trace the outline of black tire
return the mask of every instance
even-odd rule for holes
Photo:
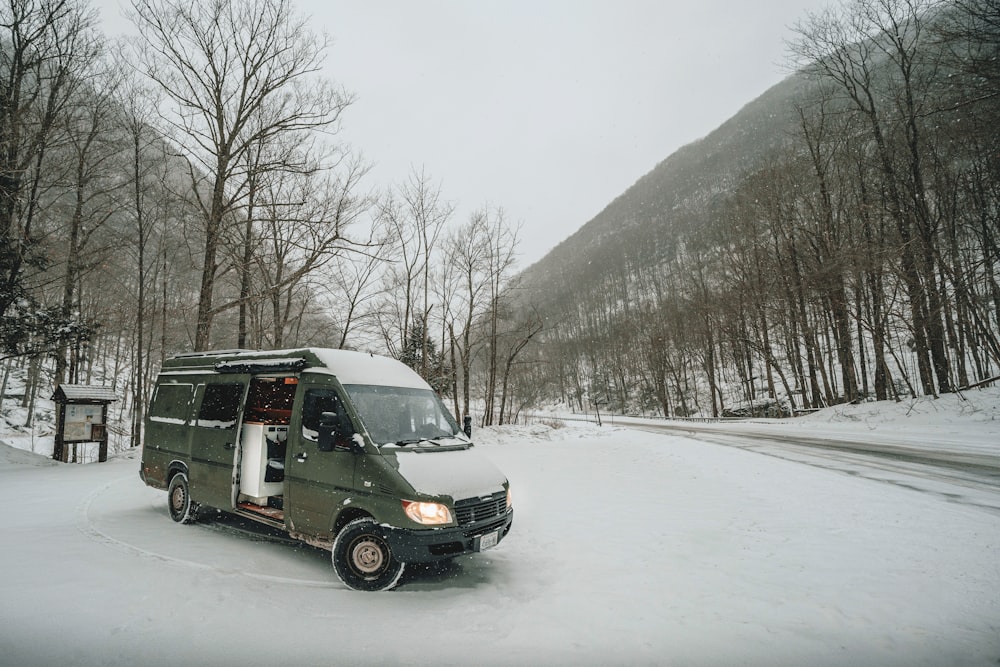
[[[196,520],[198,506],[191,499],[187,475],[182,472],[178,472],[172,477],[168,486],[168,510],[171,517],[176,523],[187,524]]]
[[[352,520],[338,534],[332,547],[332,560],[335,571],[342,582],[351,589],[362,591],[379,591],[390,590],[396,586],[405,568],[405,564],[394,557],[388,544],[375,529],[377,524],[372,518],[365,517]]]

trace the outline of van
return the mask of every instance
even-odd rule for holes
[[[286,532],[293,538],[330,551],[337,576],[350,589],[371,591],[392,589],[398,582],[406,564],[436,561],[493,548],[510,532],[513,514],[507,478],[480,454],[430,386],[416,372],[392,358],[351,351],[312,348],[263,352],[238,350],[183,354],[164,361],[146,417],[140,476],[148,486],[167,491],[169,515],[178,523],[191,523],[204,508],[215,508]]]

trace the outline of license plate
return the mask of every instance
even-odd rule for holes
[[[499,530],[480,536],[478,551],[483,551],[497,545],[499,538]]]

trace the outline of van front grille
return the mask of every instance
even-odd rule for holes
[[[457,501],[456,506],[457,521],[460,526],[467,526],[505,516],[506,510],[506,493],[501,491],[486,499],[480,498],[474,498]]]
[[[489,533],[501,528],[506,524],[506,517],[500,517],[486,524],[481,524],[463,532],[466,538],[472,538]]]

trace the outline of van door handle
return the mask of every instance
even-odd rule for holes
[[[297,462],[301,463],[305,463],[308,457],[307,452],[303,452],[296,455]]]

